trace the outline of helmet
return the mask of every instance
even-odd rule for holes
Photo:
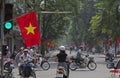
[[[24,52],[28,52],[28,49],[24,49]]]
[[[81,49],[79,49],[78,52],[81,52]]]
[[[61,50],[65,50],[65,47],[64,46],[60,46],[59,49]]]

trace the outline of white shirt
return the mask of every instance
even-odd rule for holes
[[[26,56],[23,54],[20,56],[20,62],[23,63],[27,60],[33,59],[28,53]]]
[[[115,49],[114,48],[110,48],[109,51],[110,54],[114,54],[115,53]]]

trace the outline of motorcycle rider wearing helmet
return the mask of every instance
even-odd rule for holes
[[[58,66],[62,66],[66,69],[67,69],[67,65],[66,61],[70,62],[69,58],[68,57],[68,56],[65,51],[65,47],[64,46],[60,46],[59,48],[60,52],[56,55],[57,59],[56,57],[56,61],[58,61]]]
[[[19,73],[21,76],[22,65],[23,65],[25,61],[31,61],[35,58],[32,58],[28,53],[28,49],[24,49],[24,51],[22,55],[21,55],[19,59],[20,59],[19,68]],[[32,65],[32,64],[31,63],[31,65]]]

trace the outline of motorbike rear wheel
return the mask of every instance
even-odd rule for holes
[[[8,72],[8,73],[5,74],[5,78],[14,78],[13,73]]]
[[[50,66],[49,62],[45,61],[41,64],[41,68],[44,70],[48,70],[50,67]]]
[[[71,62],[69,66],[70,70],[75,71],[77,69],[76,64],[75,62]]]
[[[96,69],[97,65],[95,62],[89,62],[87,66],[90,71],[94,71]]]
[[[25,78],[25,76],[23,72],[22,72],[20,76],[20,78]]]

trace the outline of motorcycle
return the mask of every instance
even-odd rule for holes
[[[41,56],[37,56],[40,58],[38,58],[38,62],[36,63],[37,67],[41,67],[43,70],[48,70],[50,67],[50,63],[47,61],[48,60]]]
[[[14,68],[13,59],[8,59],[8,60],[4,62],[4,70],[5,70],[11,73]]]
[[[107,62],[106,67],[109,69],[113,67],[115,63],[116,62]]]
[[[5,73],[5,78],[14,78],[13,73],[12,72],[14,68],[13,59],[9,59],[6,61],[4,61],[4,70],[8,71]]]
[[[62,66],[58,66],[56,72],[56,77],[54,78],[69,78],[69,64],[70,63],[66,62],[67,68],[65,68]]]
[[[81,68],[86,68],[86,67],[91,71],[95,70],[97,67],[97,65],[94,60],[94,57],[89,57],[89,55],[85,55],[85,57],[81,60],[76,59],[78,58],[71,58],[72,61],[69,66],[72,71],[76,71],[74,70]]]
[[[27,78],[25,77],[30,78],[28,77],[36,78],[36,76],[34,68],[34,64],[30,61],[26,60],[28,61],[25,61],[23,65],[21,67],[22,69],[21,74],[21,78]]]
[[[115,58],[113,54],[111,54],[107,53],[105,56],[105,61],[108,62],[113,62],[113,61]]]

